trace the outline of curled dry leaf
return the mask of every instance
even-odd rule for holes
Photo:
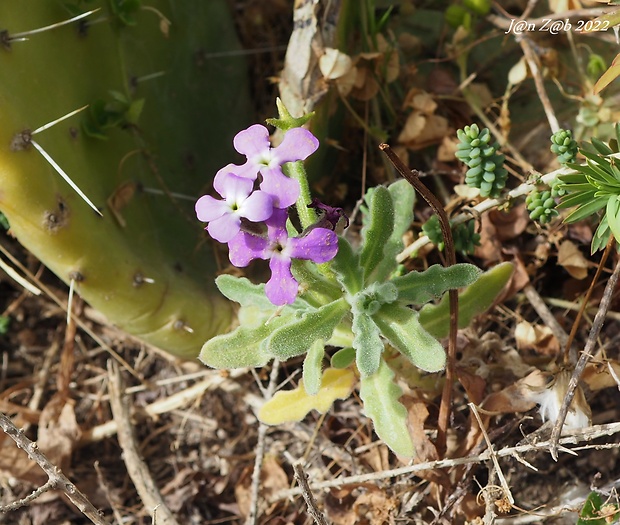
[[[341,78],[351,71],[353,67],[353,61],[350,56],[334,48],[326,48],[324,53],[319,60],[319,67],[324,77],[328,80],[333,80]]]
[[[520,351],[534,350],[538,354],[553,356],[558,355],[560,348],[559,343],[548,326],[535,325],[523,320],[515,328],[515,336],[517,347]]]
[[[558,264],[565,268],[568,273],[575,279],[581,280],[588,276],[588,262],[582,253],[573,242],[566,240],[559,246],[558,255]]]
[[[448,136],[452,136],[453,132],[448,123],[447,119],[440,115],[434,114],[438,106],[430,93],[417,89],[412,89],[408,94],[403,105],[412,109],[398,138],[398,142],[413,150],[421,149],[430,145],[440,143]],[[453,157],[447,160],[455,160]]]

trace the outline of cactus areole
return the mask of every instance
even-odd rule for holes
[[[210,53],[238,48],[226,0],[189,0],[179,3],[157,0],[148,3],[95,0],[88,2],[18,1],[0,7],[0,206],[10,224],[10,233],[66,283],[74,281],[76,291],[118,327],[180,357],[195,358],[205,340],[229,329],[234,320],[232,306],[214,287],[215,261],[209,238],[196,222],[192,202],[209,188],[216,170],[232,154],[231,139],[250,117],[243,58],[210,58]]]

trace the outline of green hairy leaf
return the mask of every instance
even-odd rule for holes
[[[366,377],[375,373],[378,369],[382,354],[385,347],[380,335],[380,330],[369,315],[363,312],[355,312],[353,318],[352,329],[355,336],[353,343],[356,353],[356,363],[362,377]]]
[[[442,370],[445,366],[445,352],[442,345],[430,334],[421,325],[418,318],[419,313],[407,307],[396,304],[389,304],[384,306],[372,317],[386,339],[416,366],[428,372],[436,372]]]
[[[458,321],[459,329],[468,326],[473,318],[487,310],[493,303],[513,274],[513,264],[506,262],[498,265],[484,273],[474,283],[470,285],[459,295]],[[445,296],[439,304],[427,304],[420,311],[419,321],[430,334],[437,338],[447,337],[449,330],[449,298]]]
[[[224,369],[251,367],[262,367],[274,357],[266,351],[263,341],[275,330],[290,321],[292,316],[273,318],[270,323],[263,323],[257,327],[240,326],[232,332],[214,337],[204,344],[200,353],[199,358],[204,364],[213,368]]]
[[[346,347],[337,351],[331,358],[331,366],[334,368],[340,369],[349,367],[356,359],[356,350],[352,347]]]
[[[434,265],[422,272],[411,272],[406,275],[390,280],[398,288],[398,300],[404,300],[407,304],[420,305],[439,297],[449,290],[463,287],[473,283],[483,273],[476,266],[469,264],[460,264],[448,267],[444,267],[440,265]]]
[[[303,376],[303,382],[306,392],[310,395],[316,395],[318,392],[321,385],[322,375],[322,366],[324,354],[324,340],[317,339],[310,347],[304,360],[302,378]]]
[[[396,270],[397,266],[396,256],[403,250],[404,246],[402,238],[413,222],[413,209],[415,201],[415,191],[408,181],[401,179],[387,187],[393,202],[394,216],[394,225],[392,233],[386,243],[383,250],[383,258],[376,270],[376,280],[381,281],[385,280]]]
[[[264,290],[264,283],[256,284],[252,283],[246,278],[224,274],[217,277],[215,281],[216,285],[222,294],[227,298],[238,303],[244,307],[253,306],[257,307],[264,311],[275,311],[275,307],[266,296]],[[302,299],[298,298],[292,305],[288,305],[285,309],[294,308],[307,308],[308,306]]]
[[[414,455],[414,445],[408,431],[407,420],[407,412],[405,408],[399,401],[402,391],[400,387],[394,383],[394,373],[382,359],[378,371],[372,375],[361,379],[360,396],[364,403],[365,412],[373,421],[376,433],[395,453],[409,458]]]
[[[277,329],[264,343],[268,353],[282,360],[306,353],[312,344],[318,339],[329,340],[334,330],[348,309],[348,303],[343,299],[339,299],[320,308],[304,313],[298,318]]]
[[[355,253],[349,242],[340,236],[338,252],[331,264],[331,267],[334,271],[339,282],[350,295],[353,295],[360,291],[363,285],[363,272],[359,260],[359,255]]]
[[[363,241],[360,256],[361,264],[364,270],[364,281],[369,282],[376,279],[374,272],[384,260],[384,249],[394,230],[394,207],[390,193],[384,186],[378,186],[368,193],[366,198],[370,197],[368,207],[367,223],[362,230]]]

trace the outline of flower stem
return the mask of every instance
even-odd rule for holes
[[[285,167],[288,175],[299,182],[300,186],[300,194],[296,203],[296,207],[302,229],[302,231],[317,222],[317,216],[314,209],[308,207],[312,201],[309,186],[305,169],[302,161],[289,162]]]

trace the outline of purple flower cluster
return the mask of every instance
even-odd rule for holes
[[[291,272],[291,259],[302,259],[322,263],[329,261],[337,254],[338,242],[336,234],[329,228],[316,227],[299,237],[290,237],[286,227],[288,215],[287,208],[296,202],[300,192],[299,182],[289,178],[281,171],[284,163],[304,160],[318,148],[318,140],[306,129],[294,128],[287,131],[281,144],[275,148],[271,148],[268,129],[260,125],[255,125],[237,134],[233,141],[235,149],[248,158],[242,166],[230,164],[218,171],[214,180],[214,188],[222,199],[217,199],[207,195],[200,197],[195,206],[198,219],[209,223],[206,229],[215,240],[229,245],[229,257],[232,264],[238,267],[245,267],[254,259],[270,260],[271,277],[264,288],[269,300],[276,305],[291,304],[297,296],[298,284]],[[264,224],[263,228],[243,228],[246,222]],[[255,233],[261,229],[266,230],[266,234]]]

